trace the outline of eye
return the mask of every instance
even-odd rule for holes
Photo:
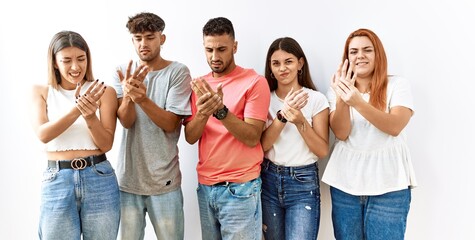
[[[349,54],[353,55],[357,53],[358,52],[354,50],[350,50],[352,51],[349,51]]]

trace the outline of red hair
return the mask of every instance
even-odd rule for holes
[[[368,37],[372,43],[374,47],[375,55],[375,60],[374,64],[375,66],[369,88],[371,95],[369,102],[374,107],[383,111],[385,111],[386,106],[387,88],[388,79],[387,70],[387,60],[384,48],[378,36],[372,31],[368,29],[358,29],[350,34],[346,40],[344,52],[343,57],[343,61],[349,58],[349,45],[351,41],[354,37]]]

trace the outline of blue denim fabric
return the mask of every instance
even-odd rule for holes
[[[317,163],[298,167],[286,167],[275,165],[270,160],[265,160],[262,165],[261,175],[262,181],[262,194],[263,228],[264,236],[266,240],[273,240],[277,239],[288,240],[315,240],[318,234],[320,218],[320,190]]]
[[[120,216],[120,208],[119,189],[115,173],[109,161],[105,161],[82,170],[65,169],[57,170],[57,168],[47,168],[43,175],[39,230],[38,229],[39,239],[52,240],[77,240],[81,239],[81,232],[84,240],[113,240],[117,238]]]
[[[147,212],[155,232],[157,239],[178,240],[182,240],[184,237],[184,223],[183,198],[182,189],[178,188],[177,190],[164,194],[148,196],[146,195],[139,195],[120,191],[121,201],[121,210],[120,239],[127,240],[143,240],[145,234],[146,220],[145,217]]]
[[[202,237],[203,240],[232,240],[236,239],[255,240],[262,240],[262,218],[261,199],[260,195],[262,182],[260,178],[255,179],[244,183],[230,183],[227,185],[210,186],[201,184],[198,185],[197,192],[200,214]]]
[[[409,211],[411,199],[411,193],[410,189],[406,189],[375,196],[356,196],[348,194],[333,187],[330,188],[332,203],[332,216],[335,239],[340,240],[403,240],[406,227],[407,216]]]

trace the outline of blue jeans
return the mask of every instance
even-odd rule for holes
[[[273,240],[277,239],[288,240],[315,240],[318,234],[320,218],[320,190],[317,163],[298,167],[286,167],[275,165],[270,160],[265,160],[262,165],[261,177],[262,179],[262,195],[263,229],[265,240]]]
[[[407,216],[409,211],[411,198],[411,193],[410,189],[406,189],[373,196],[356,196],[348,194],[333,187],[330,188],[332,203],[332,218],[335,238],[338,240],[399,240],[403,240],[405,232]]]
[[[144,240],[146,221],[145,217],[147,212],[155,232],[157,239],[178,240],[182,240],[184,237],[184,223],[183,200],[183,196],[181,188],[178,188],[177,190],[167,193],[156,195],[139,195],[120,191],[121,201],[121,212],[120,235],[120,239],[127,240]]]
[[[40,239],[53,240],[77,240],[81,239],[81,232],[84,240],[112,240],[116,239],[118,231],[120,216],[120,204],[118,184],[115,173],[109,161],[105,161],[81,170],[66,169],[48,168],[44,171],[43,177],[39,228],[38,233]]]
[[[211,186],[200,184],[198,185],[197,192],[199,206],[202,236],[202,240],[218,240],[222,239],[227,240],[239,239],[248,240],[262,240],[262,233],[261,229],[262,223],[261,196],[260,198],[261,186],[261,178],[256,179],[243,183],[231,183],[223,185],[215,185]]]

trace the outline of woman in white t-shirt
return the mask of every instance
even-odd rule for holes
[[[263,233],[266,240],[279,239],[304,239],[315,240],[319,229],[320,209],[320,192],[317,160],[326,156],[329,150],[328,102],[324,94],[317,91],[311,79],[307,60],[303,51],[298,43],[292,38],[287,37],[277,39],[270,45],[267,55],[265,73],[271,92],[271,100],[266,128],[261,139],[265,157],[261,170],[262,188]]]
[[[416,183],[409,150],[406,141],[404,130],[414,112],[411,90],[408,83],[404,78],[387,75],[387,61],[383,45],[375,33],[367,29],[358,29],[349,35],[344,50],[343,60],[333,77],[331,87],[327,95],[330,105],[330,126],[336,138],[334,147],[322,178],[322,181],[330,185],[332,204],[332,216],[335,239],[403,239],[411,200],[411,189]]]

